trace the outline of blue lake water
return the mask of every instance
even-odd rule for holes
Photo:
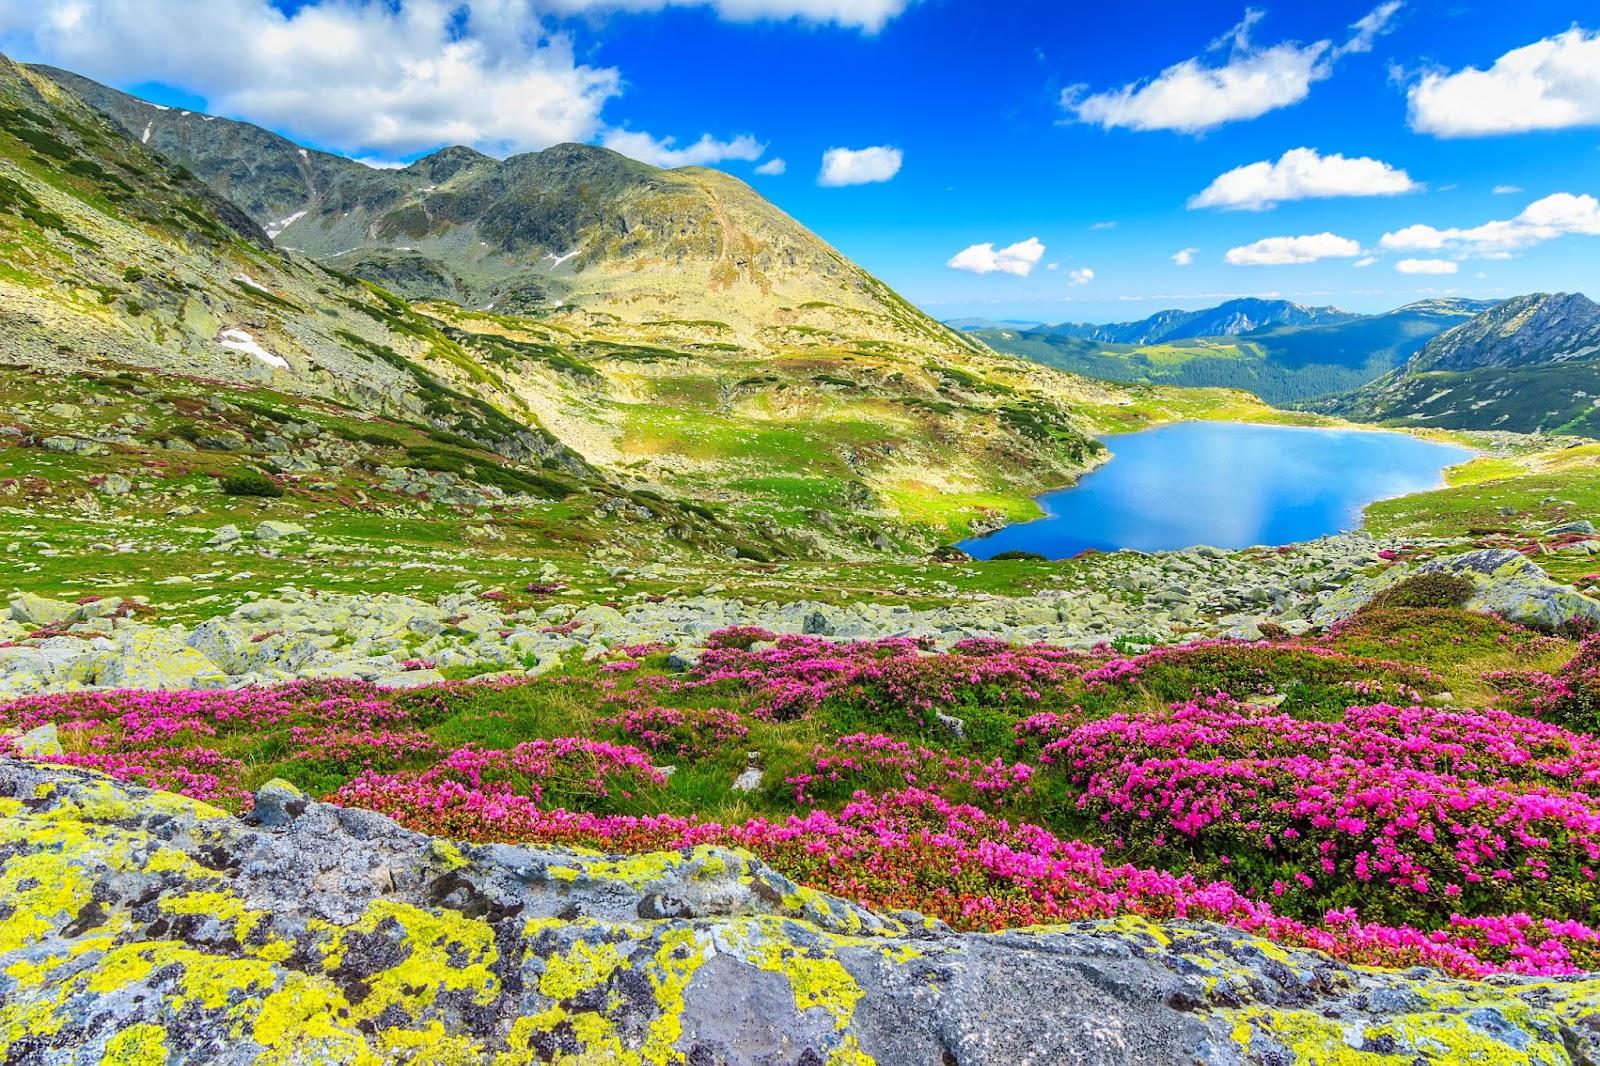
[[[980,559],[1008,550],[1034,551],[1053,559],[1066,558],[1087,549],[1160,551],[1205,544],[1223,548],[1287,544],[1359,527],[1362,508],[1373,501],[1442,486],[1442,470],[1472,456],[1470,449],[1425,441],[1399,433],[1298,428],[1193,421],[1103,438],[1114,457],[1073,486],[1038,497],[1048,516],[962,543],[961,547]]]

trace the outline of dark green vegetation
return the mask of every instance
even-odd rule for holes
[[[1046,327],[1025,331],[987,328],[974,333],[998,350],[1085,375],[1119,382],[1244,389],[1275,405],[1354,390],[1401,365],[1435,336],[1491,305],[1468,300],[1428,300],[1380,315],[1360,316],[1272,301],[1253,318],[1227,313],[1228,303],[1209,312],[1183,312],[1175,323],[1156,317],[1143,322],[1103,327]],[[1217,329],[1216,335],[1195,335],[1193,329]]]
[[[220,479],[220,488],[223,493],[230,496],[283,497],[285,489],[275,481],[256,470],[242,470],[225,476]]]

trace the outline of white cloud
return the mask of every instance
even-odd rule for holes
[[[1045,247],[1035,236],[997,250],[992,243],[975,244],[959,252],[946,262],[948,268],[982,274],[1000,272],[1022,277],[1029,275],[1045,254]]]
[[[601,128],[600,110],[622,87],[618,70],[578,63],[568,37],[545,31],[527,0],[482,0],[469,6],[433,0],[321,0],[286,15],[264,0],[0,0],[0,38],[8,47],[114,84],[156,81],[182,87],[207,99],[209,110],[291,132],[295,136],[359,155],[395,156],[460,142],[497,154],[591,139]]]
[[[765,145],[749,135],[740,135],[729,141],[720,141],[704,133],[699,140],[680,148],[672,137],[657,139],[645,132],[612,129],[601,138],[604,146],[636,160],[660,167],[706,166],[729,160],[755,161],[765,152]]]
[[[1218,65],[1199,55],[1168,67],[1152,79],[1129,83],[1119,89],[1085,95],[1086,85],[1071,86],[1062,93],[1061,104],[1079,121],[1106,127],[1198,133],[1226,123],[1252,118],[1305,100],[1312,84],[1331,76],[1334,61],[1346,54],[1367,51],[1401,5],[1397,0],[1388,0],[1352,26],[1351,38],[1337,48],[1329,39],[1303,45],[1289,41],[1268,47],[1255,46],[1250,39],[1251,30],[1264,13],[1251,8],[1238,25],[1212,44],[1211,50],[1227,50],[1226,61]]]
[[[1260,161],[1225,172],[1187,203],[1190,209],[1213,207],[1228,209],[1265,210],[1285,201],[1346,196],[1386,196],[1410,192],[1421,188],[1406,172],[1371,157],[1348,158],[1339,154],[1322,156],[1314,149],[1301,147],[1287,151],[1276,161]]]
[[[1500,184],[1494,186],[1491,191],[1495,195],[1508,195],[1521,193],[1525,190],[1522,187],[1510,184]]]
[[[553,12],[570,14],[615,11],[654,11],[669,7],[710,7],[721,17],[731,21],[787,20],[794,19],[816,23],[830,23],[874,33],[905,10],[912,0],[547,0],[540,7]]]
[[[1190,247],[1179,250],[1171,256],[1171,261],[1178,266],[1183,267],[1190,265],[1193,261],[1195,256],[1199,252],[1199,248]]]
[[[395,158],[459,142],[496,155],[540,149],[559,142],[592,140],[606,129],[601,110],[623,90],[620,70],[580,61],[570,38],[556,29],[558,17],[585,13],[698,5],[729,19],[800,19],[874,32],[915,0],[309,0],[288,15],[266,0],[0,0],[0,47],[11,53],[57,64],[113,85],[159,81],[198,94],[214,113],[251,121],[357,157]]]
[[[1487,71],[1471,67],[1452,73],[1426,73],[1409,91],[1410,123],[1415,130],[1443,137],[1473,136],[1600,125],[1600,35],[1577,27],[1503,54]]]
[[[1360,269],[1365,269],[1377,263],[1378,259],[1374,256],[1366,256],[1352,263],[1352,267]]]
[[[1380,240],[1382,248],[1399,251],[1450,251],[1462,256],[1504,258],[1515,252],[1567,234],[1600,236],[1600,203],[1594,196],[1557,193],[1533,202],[1513,219],[1492,221],[1470,228],[1440,228],[1419,224],[1384,234]]]
[[[1102,221],[1093,223],[1089,227],[1090,231],[1110,230],[1116,228],[1117,222],[1113,220],[1109,221]]]
[[[1091,269],[1086,267],[1084,268],[1071,270],[1068,275],[1070,285],[1075,286],[1087,284],[1094,279],[1096,273]]]
[[[886,146],[875,146],[860,149],[830,148],[824,153],[818,183],[825,186],[845,186],[889,181],[898,173],[903,163],[903,153],[900,149]]]
[[[1327,232],[1321,234],[1264,238],[1249,245],[1229,249],[1225,257],[1229,264],[1251,266],[1305,264],[1328,258],[1353,258],[1361,254],[1359,242]]]
[[[786,161],[782,158],[774,158],[754,168],[755,174],[766,176],[776,176],[785,174],[787,169]]]
[[[1399,273],[1417,275],[1451,275],[1458,272],[1458,264],[1452,260],[1434,259],[1423,259],[1409,258],[1398,261],[1395,268]]]

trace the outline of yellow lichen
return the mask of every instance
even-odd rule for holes
[[[160,1026],[147,1023],[138,1023],[126,1027],[107,1042],[100,1066],[165,1066],[169,1055],[166,1040],[166,1031]]]

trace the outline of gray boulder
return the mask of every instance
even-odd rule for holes
[[[1475,589],[1464,607],[1469,610],[1496,614],[1515,623],[1548,631],[1576,618],[1600,622],[1600,602],[1554,581],[1538,566],[1521,553],[1507,549],[1482,549],[1458,555],[1436,559],[1415,567],[1396,565],[1376,577],[1356,579],[1338,591],[1323,596],[1309,619],[1315,625],[1326,626],[1351,617],[1379,593],[1416,574],[1443,573],[1468,578]]]
[[[1432,971],[1358,968],[1209,923],[1125,919],[967,935],[911,914],[887,916],[797,886],[746,853],[710,846],[635,856],[604,856],[559,848],[459,845],[409,832],[378,814],[310,802],[289,786],[264,788],[253,826],[204,804],[123,784],[97,774],[0,758],[0,883],[22,886],[6,900],[8,937],[0,940],[0,1003],[15,1021],[0,1033],[16,1062],[530,1062],[968,1066],[1358,1062],[1591,1062],[1600,1060],[1600,981],[1593,978],[1454,980]]]

